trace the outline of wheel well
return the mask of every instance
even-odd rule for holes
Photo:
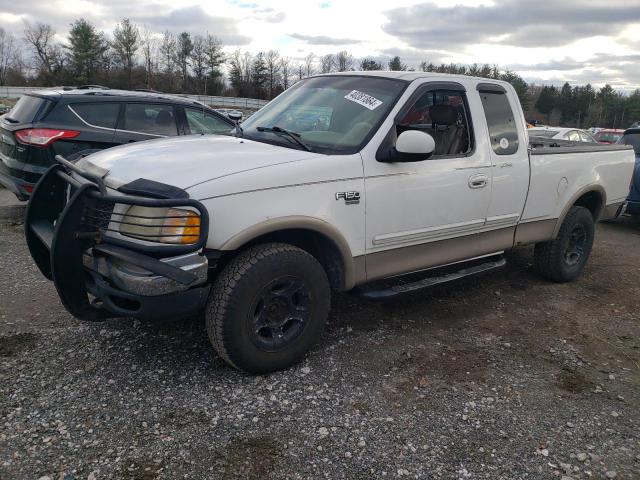
[[[316,231],[304,229],[285,229],[265,234],[254,239],[242,246],[239,250],[243,250],[255,245],[274,242],[290,244],[302,249],[315,257],[322,266],[326,273],[332,288],[339,290],[344,290],[345,286],[345,267],[343,259],[339,250],[335,243],[328,237]]]
[[[603,204],[603,200],[602,196],[599,192],[595,191],[589,191],[578,198],[574,204],[574,206],[580,206],[588,209],[591,213],[595,221],[599,217],[602,209]]]

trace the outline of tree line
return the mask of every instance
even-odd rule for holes
[[[562,87],[529,85],[517,73],[489,65],[435,64],[424,60],[417,68],[411,68],[397,55],[386,61],[374,57],[356,58],[346,50],[319,56],[310,53],[301,59],[291,59],[272,49],[254,54],[239,49],[226,54],[222,40],[210,33],[193,35],[188,32],[177,33],[166,31],[160,34],[125,18],[118,24],[110,37],[83,18],[73,21],[65,42],[56,42],[56,31],[50,25],[42,23],[26,24],[22,37],[18,38],[0,27],[0,85],[49,86],[95,84],[116,88],[159,90],[164,92],[238,96],[267,99],[273,98],[299,80],[315,74],[356,70],[413,70],[474,76],[507,81],[513,85],[520,99],[527,118],[545,123],[583,127],[593,126],[624,127],[640,118],[640,89],[629,95],[616,92],[609,84],[597,90],[591,86],[572,86],[567,83]]]

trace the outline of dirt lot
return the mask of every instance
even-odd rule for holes
[[[221,479],[320,478],[343,479],[402,478],[485,479],[640,479],[640,226],[626,219],[618,223],[599,225],[594,253],[583,278],[572,284],[556,285],[540,280],[531,269],[532,249],[520,249],[509,255],[509,266],[499,273],[439,291],[419,294],[384,305],[337,294],[327,331],[305,363],[289,371],[253,378],[230,369],[211,351],[201,319],[156,325],[125,319],[89,325],[72,319],[60,305],[53,286],[40,276],[25,250],[20,226],[0,226],[0,479]]]

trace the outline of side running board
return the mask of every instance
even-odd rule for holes
[[[403,282],[403,277],[396,277],[382,282],[376,282],[355,288],[352,293],[358,296],[373,300],[382,300],[444,284],[465,278],[486,273],[495,270],[502,268],[506,265],[506,259],[503,257],[494,257],[491,261],[486,262],[472,266],[468,266],[459,270],[436,276],[428,276],[419,280],[411,282]],[[416,274],[410,274],[414,278]],[[395,281],[396,284],[389,283]]]

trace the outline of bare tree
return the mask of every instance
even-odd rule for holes
[[[353,65],[354,61],[353,56],[346,51],[342,50],[336,54],[335,58],[337,69],[340,72],[348,71],[353,70]]]
[[[333,71],[334,71],[336,64],[335,56],[332,54],[328,54],[326,55],[325,55],[320,58],[321,68],[321,73],[329,73]]]
[[[314,73],[314,67],[315,55],[311,52],[305,57],[304,62],[304,69],[306,77],[311,77]]]
[[[141,41],[142,53],[144,60],[146,75],[146,89],[152,89],[152,81],[154,73],[157,69],[157,65],[158,43],[157,39],[154,35],[154,33],[145,26],[140,33]]]
[[[167,83],[170,90],[173,90],[174,82],[174,76],[176,65],[176,39],[169,31],[165,31],[159,48],[164,68],[164,72],[167,78]]]
[[[297,67],[296,76],[297,74],[297,79],[298,81],[302,80],[305,76],[305,67],[303,64],[299,64]]]
[[[265,61],[267,77],[267,84],[269,91],[269,97],[270,99],[274,97],[274,93],[279,83],[281,74],[281,62],[279,53],[275,50],[269,50],[265,56]]]
[[[132,71],[135,64],[135,56],[140,46],[140,37],[137,25],[131,23],[129,19],[123,19],[121,23],[114,29],[114,38],[111,43],[115,53],[118,62],[123,68],[127,76],[128,88],[132,88]]]
[[[291,83],[291,78],[293,75],[293,68],[291,62],[289,58],[282,58],[280,64],[281,62],[281,68],[282,86],[284,90],[288,89]]]
[[[54,43],[55,32],[50,25],[39,23],[32,25],[25,21],[24,39],[25,43],[33,50],[33,58],[36,70],[44,77],[46,85],[51,85],[55,82],[57,74],[61,71],[64,65],[64,58],[61,47]]]
[[[15,68],[19,62],[19,52],[16,40],[13,34],[7,32],[0,26],[0,85],[6,85],[7,79],[10,69]]]
[[[202,93],[203,78],[204,80],[207,67],[206,62],[207,60],[205,39],[200,35],[196,35],[193,40],[193,49],[191,53],[191,63],[196,82],[196,87],[199,93]]]

